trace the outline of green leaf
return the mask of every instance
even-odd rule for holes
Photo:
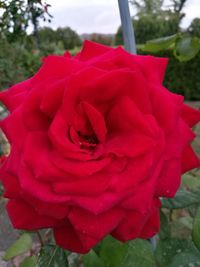
[[[57,246],[52,244],[47,245],[43,246],[39,254],[38,265],[37,267],[60,267],[60,266],[64,267],[68,267],[68,258],[69,252],[64,250]]]
[[[25,258],[25,259],[20,265],[20,267],[36,267],[37,261],[37,257],[35,256],[31,256],[33,257],[29,257]]]
[[[172,263],[171,263],[170,267],[180,267],[178,266],[185,267],[199,267],[200,265],[200,260],[199,255],[198,255],[191,253],[182,253],[180,254],[175,256],[173,259]]]
[[[193,225],[192,238],[194,243],[199,250],[200,252],[200,207],[199,207],[196,212],[196,215],[194,219]]]
[[[193,218],[189,216],[184,216],[186,217],[181,217],[179,220],[179,222],[183,224],[184,226],[190,230],[192,230],[193,226]]]
[[[177,41],[174,52],[174,54],[179,61],[186,61],[190,60],[196,56],[200,49],[199,44],[200,42],[198,38],[193,38],[189,36],[183,37]]]
[[[186,188],[193,189],[195,189],[200,188],[200,181],[199,177],[189,173],[183,175],[181,181],[182,179],[182,186]]]
[[[153,252],[152,248],[150,244],[147,240],[137,239],[126,243],[122,243],[108,235],[101,243],[98,249],[99,253],[98,254],[93,251],[84,256],[84,266],[87,267],[148,267],[155,267],[156,265],[154,258]]]
[[[103,262],[95,252],[96,251],[91,250],[89,253],[83,256],[83,262],[85,267],[106,267],[108,266],[103,263]]]
[[[121,262],[122,262],[128,251],[128,243],[124,244],[115,239],[110,236],[108,236],[102,241],[101,245],[101,249],[99,254],[101,259],[103,259],[104,263],[106,263],[108,267],[115,267],[119,266]]]
[[[170,209],[180,209],[188,207],[195,204],[200,203],[200,190],[191,190],[191,191],[180,189],[177,193],[174,198],[170,199],[163,198],[162,201],[162,207]]]
[[[128,250],[125,256],[121,265],[118,266],[120,267],[155,267],[156,265],[152,248],[150,244],[147,240],[137,239],[134,240],[129,242],[128,245],[129,245]]]
[[[161,209],[160,214],[160,219],[161,225],[159,235],[160,238],[163,239],[169,238],[170,234],[171,234],[170,231],[171,233],[170,229],[170,225],[168,221],[168,219],[164,212]]]
[[[196,248],[191,240],[185,239],[170,239],[166,240],[160,240],[156,249],[155,254],[156,259],[158,263],[159,267],[172,267],[172,263],[177,261],[176,257],[180,254],[188,254],[192,255],[196,258],[200,258],[200,254]],[[181,266],[181,264],[176,266],[176,267]]]
[[[157,52],[168,49],[171,45],[175,44],[175,42],[180,36],[180,34],[174,34],[176,35],[167,36],[169,37],[160,38],[148,41],[145,45],[144,44],[143,50],[149,52]]]
[[[16,256],[17,256],[30,250],[32,246],[32,239],[29,233],[24,233],[16,242],[9,247],[4,256],[4,257],[5,260],[9,260]]]

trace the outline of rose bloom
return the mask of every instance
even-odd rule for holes
[[[11,152],[1,168],[1,177],[5,190],[4,196],[8,199],[7,210],[14,227],[20,229],[33,230],[52,227],[57,244],[65,249],[85,254],[102,239],[109,234],[121,241],[125,241],[136,238],[150,238],[159,231],[160,223],[159,217],[160,197],[173,197],[179,187],[181,174],[200,165],[198,159],[190,145],[195,136],[190,128],[200,120],[200,112],[191,108],[183,103],[183,97],[169,92],[162,84],[167,62],[167,59],[150,56],[141,56],[131,55],[120,47],[113,49],[86,40],[82,51],[73,58],[67,53],[63,56],[49,56],[45,59],[42,67],[33,77],[1,93],[0,98],[10,111],[10,115],[1,122],[1,126],[11,145]]]

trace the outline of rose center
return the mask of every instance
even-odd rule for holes
[[[94,150],[99,143],[98,139],[95,134],[89,135],[84,135],[79,132],[78,131],[79,141],[80,147],[81,149]]]

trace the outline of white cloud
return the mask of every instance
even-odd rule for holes
[[[79,33],[90,33],[94,32],[107,33],[115,33],[120,24],[120,19],[118,7],[118,0],[56,0],[47,0],[47,2],[51,4],[50,12],[54,17],[50,26],[54,28],[68,26],[75,30]],[[182,27],[186,27],[190,24],[191,20],[195,17],[200,17],[200,0],[188,0],[185,8],[184,9],[186,16],[183,20]],[[131,12],[134,13],[133,9],[131,7]],[[43,24],[41,25],[48,25],[47,23]]]

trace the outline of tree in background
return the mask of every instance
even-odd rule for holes
[[[54,51],[51,51],[53,47],[58,47],[56,46],[62,47],[63,50],[68,50],[81,45],[81,40],[78,34],[73,30],[69,27],[60,28],[62,27],[60,27],[56,30],[53,29],[49,27],[43,27],[38,29],[38,38],[40,45],[40,49],[43,50],[48,51],[46,52],[51,53]]]
[[[133,24],[135,32],[136,40],[137,43],[140,44],[144,43],[148,40],[167,36],[172,35],[176,33],[180,30],[180,23],[185,14],[181,12],[187,0],[171,0],[171,4],[168,6],[164,6],[164,0],[130,0],[131,5],[136,8],[137,12],[133,19]],[[116,44],[123,44],[122,37],[122,32],[121,27],[117,30],[116,39]]]
[[[46,19],[47,16],[49,21],[51,17],[48,11],[50,5],[45,3],[41,0],[0,0],[0,13],[2,14],[0,18],[0,37],[5,38],[11,42],[21,39],[20,40],[26,36],[26,32],[27,28],[31,23],[34,29],[34,34],[36,37],[38,27],[39,19],[47,20]]]
[[[91,33],[93,34],[88,34],[87,36],[87,33],[84,39],[88,39],[94,42],[95,42],[105,45],[112,46],[114,42],[114,38],[113,34],[109,34],[95,33]]]
[[[41,44],[45,43],[49,43],[49,44],[53,42],[56,42],[57,34],[56,36],[56,31],[50,27],[41,27],[43,28],[39,28],[38,31],[38,37]]]
[[[149,40],[161,37],[172,35],[178,32],[179,28],[177,21],[175,16],[174,18],[169,20],[162,17],[159,17],[153,14],[146,16],[144,15],[138,18],[133,20],[134,32],[135,32],[136,42],[137,44],[141,44],[144,43]],[[115,37],[115,41],[116,45],[123,44],[122,31],[121,27],[120,26]]]
[[[188,30],[191,35],[194,36],[199,37],[200,39],[200,18],[195,18],[191,23]]]
[[[132,0],[129,2],[136,8],[137,12],[137,16],[140,16],[146,14],[150,15],[151,14],[159,14],[161,11],[164,1],[164,0]]]
[[[182,11],[187,1],[188,0],[170,0],[172,4],[171,5],[172,10],[175,15],[176,15],[179,20],[179,22],[182,20],[185,15],[186,14],[182,13]]]
[[[62,42],[64,47],[64,49],[71,49],[77,46],[80,46],[81,44],[81,40],[78,34],[73,30],[69,27],[65,27],[63,28],[59,27],[56,31],[56,38],[57,42]]]

